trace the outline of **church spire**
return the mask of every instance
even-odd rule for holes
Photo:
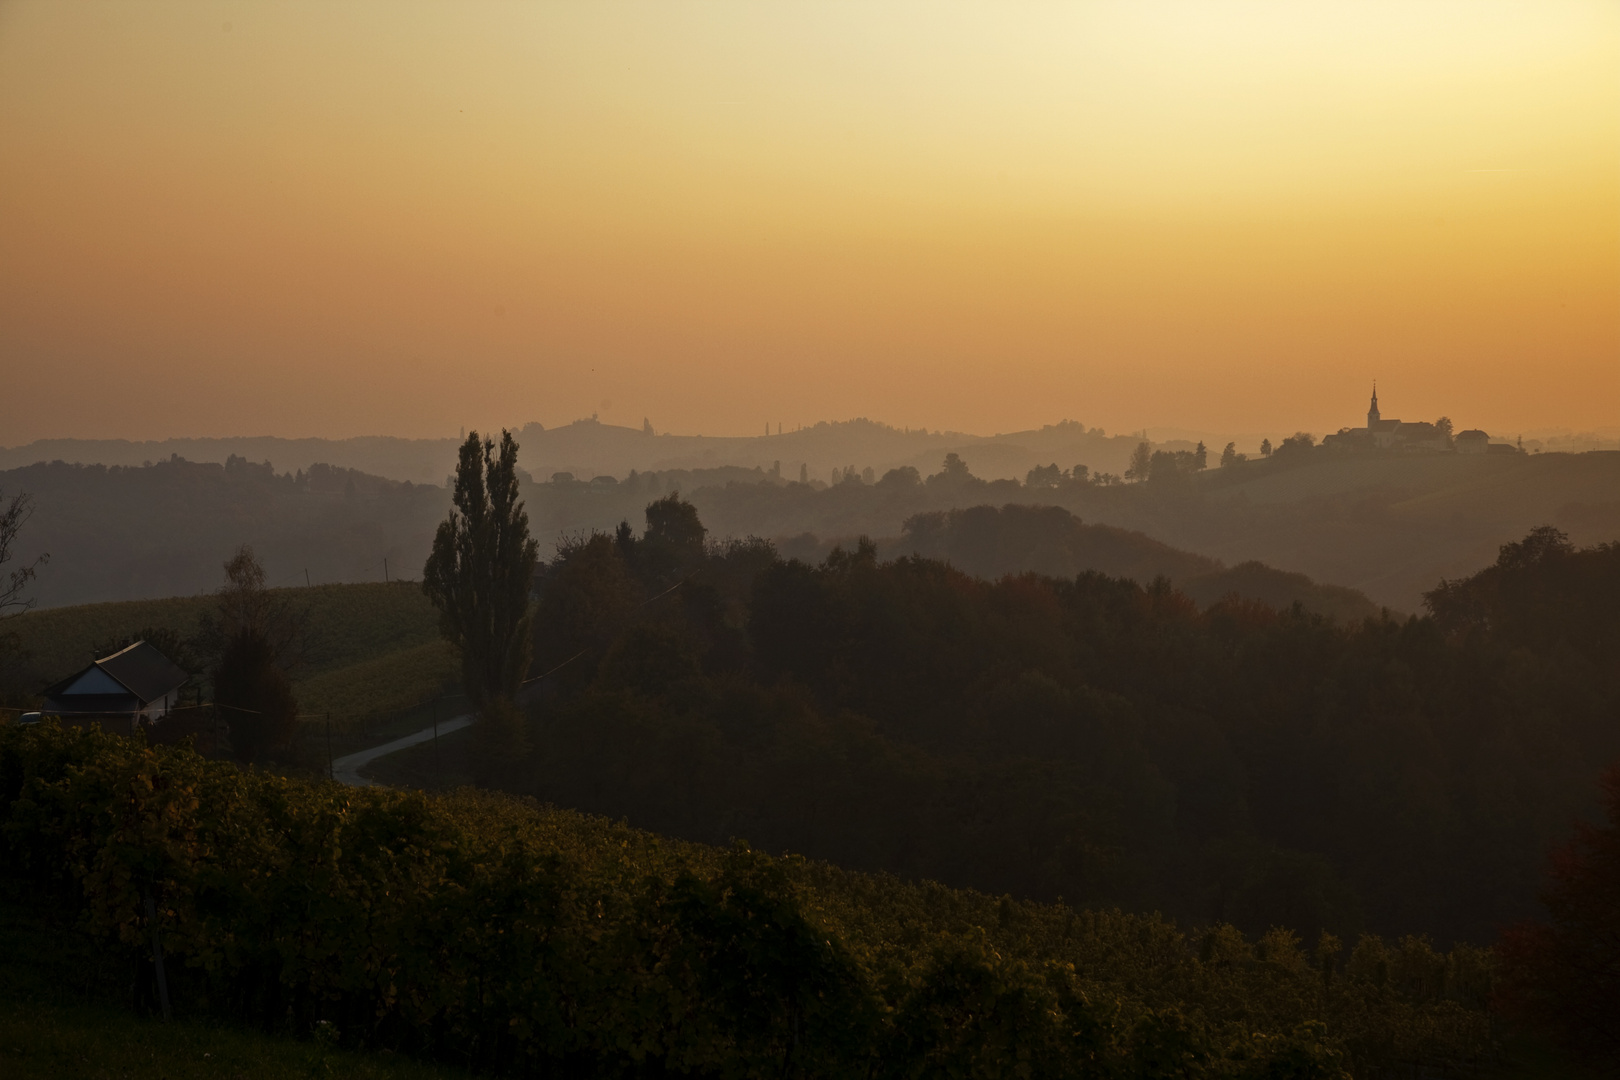
[[[1380,418],[1376,388],[1376,381],[1374,381],[1371,401],[1368,413],[1368,428],[1371,429],[1377,424]]]

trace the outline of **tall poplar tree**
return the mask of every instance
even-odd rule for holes
[[[460,450],[451,512],[439,526],[424,572],[423,589],[439,610],[441,632],[461,653],[463,689],[479,713],[500,723],[515,722],[515,698],[532,658],[532,617],[530,594],[539,545],[530,537],[528,517],[520,497],[515,463],[518,448],[509,431],[503,430],[498,450],[494,441],[471,430]]]

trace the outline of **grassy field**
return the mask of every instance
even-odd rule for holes
[[[409,583],[373,583],[276,590],[306,616],[309,648],[304,664],[294,675],[300,711],[314,718],[332,712],[334,726],[346,729],[396,713],[453,688],[458,680],[454,654],[438,635],[436,611],[417,586]],[[91,661],[99,647],[151,627],[165,627],[189,637],[215,601],[210,595],[44,609],[25,614],[10,625],[26,655],[18,670],[8,673],[7,682],[24,698]]]
[[[341,1051],[320,1038],[277,1038],[180,1016],[170,1023],[137,1015],[121,998],[119,983],[78,935],[25,912],[20,904],[0,899],[0,1076],[13,1080],[79,1077],[88,1080],[288,1080],[327,1076],[379,1080],[449,1080],[466,1074],[405,1059],[386,1052],[363,1054]]]
[[[331,711],[334,728],[347,731],[357,728],[368,730],[382,719],[416,707],[424,701],[447,692],[459,682],[459,665],[453,649],[445,641],[437,640],[397,649],[301,680],[294,686],[303,715],[317,721],[324,712]]]

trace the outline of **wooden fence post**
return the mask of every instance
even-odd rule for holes
[[[148,886],[144,898],[145,909],[151,931],[153,958],[163,1020],[168,1023],[171,1019],[171,1009],[159,932],[155,902],[152,889]]]

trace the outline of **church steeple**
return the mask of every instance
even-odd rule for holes
[[[1373,386],[1371,401],[1368,413],[1368,428],[1371,429],[1378,423],[1380,416],[1376,391],[1376,381]]]

